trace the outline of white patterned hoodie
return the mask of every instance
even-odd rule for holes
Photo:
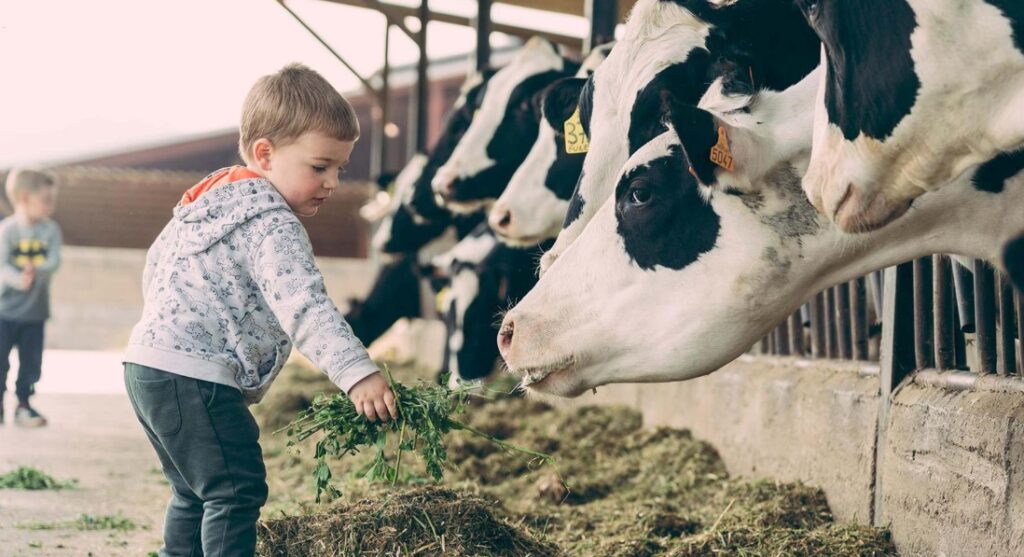
[[[173,217],[148,251],[143,278],[144,308],[142,318],[134,328],[124,357],[125,361],[240,389],[250,404],[262,398],[288,358],[294,341],[296,348],[322,370],[346,393],[360,380],[379,370],[325,291],[324,281],[315,263],[307,232],[272,183],[239,166],[213,173],[188,193],[173,210]]]

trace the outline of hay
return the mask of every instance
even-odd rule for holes
[[[257,555],[268,557],[384,556],[443,555],[455,557],[497,556],[518,557],[544,557],[558,554],[557,547],[534,538],[527,530],[508,521],[500,504],[470,494],[433,486],[408,489],[378,499],[361,501],[352,505],[336,507],[327,512],[309,516],[282,518],[261,523]]]
[[[667,428],[642,429],[641,414],[631,409],[611,406],[556,409],[528,399],[505,397],[492,401],[473,400],[465,415],[470,425],[511,443],[554,454],[555,464],[534,468],[526,460],[456,431],[447,447],[449,466],[443,487],[401,488],[399,492],[351,477],[342,479],[345,496],[330,507],[314,507],[308,476],[313,464],[311,447],[301,456],[280,454],[268,459],[272,502],[269,513],[285,508],[290,512],[328,512],[268,522],[261,532],[261,555],[412,555],[508,555],[566,555],[591,557],[796,556],[810,555],[885,556],[897,555],[886,529],[835,524],[822,491],[799,484],[731,479],[714,448],[683,430]],[[439,538],[408,515],[417,507],[423,508],[434,526],[445,521],[445,550],[440,551]],[[510,552],[507,546],[486,541],[496,539],[521,540],[523,553]],[[426,481],[425,471],[409,467],[407,481]],[[269,442],[283,446],[284,438]],[[361,468],[357,458],[350,468]],[[368,461],[372,455],[356,455]]]

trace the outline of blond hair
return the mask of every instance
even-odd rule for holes
[[[51,172],[39,169],[29,168],[14,168],[8,173],[5,186],[6,195],[12,205],[18,202],[19,195],[23,193],[33,194],[46,188],[56,187],[57,181],[55,176]]]
[[[243,104],[240,128],[239,150],[243,160],[249,164],[249,155],[254,143],[261,138],[266,138],[274,145],[279,147],[297,139],[306,132],[315,131],[342,141],[354,141],[360,136],[359,124],[354,110],[348,101],[339,93],[317,72],[301,64],[289,64],[276,73],[261,77],[250,90]]]

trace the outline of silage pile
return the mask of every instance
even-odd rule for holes
[[[266,440],[272,498],[285,497],[292,503],[272,510],[303,514],[264,521],[261,527],[259,555],[432,555],[527,556],[560,555],[622,557],[724,555],[817,556],[872,556],[897,555],[885,530],[834,523],[822,492],[799,484],[731,479],[712,446],[694,439],[688,431],[665,428],[643,429],[640,414],[624,407],[588,407],[560,410],[517,397],[493,401],[477,401],[465,416],[473,426],[512,443],[553,454],[557,462],[537,469],[519,455],[510,454],[469,435],[456,434],[448,448],[450,469],[441,487],[426,486],[425,474],[411,467],[405,486],[369,485],[359,478],[344,478],[338,485],[344,495],[329,505],[310,505],[312,454],[281,452],[282,439]],[[352,463],[338,465],[335,476],[359,468],[358,456]],[[275,411],[266,407],[262,411],[264,421]],[[282,400],[295,401],[300,397],[282,396]]]

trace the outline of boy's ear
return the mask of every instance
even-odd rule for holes
[[[269,139],[265,138],[259,138],[253,143],[252,152],[253,161],[261,170],[266,171],[271,170],[271,159],[273,152],[273,146]]]

